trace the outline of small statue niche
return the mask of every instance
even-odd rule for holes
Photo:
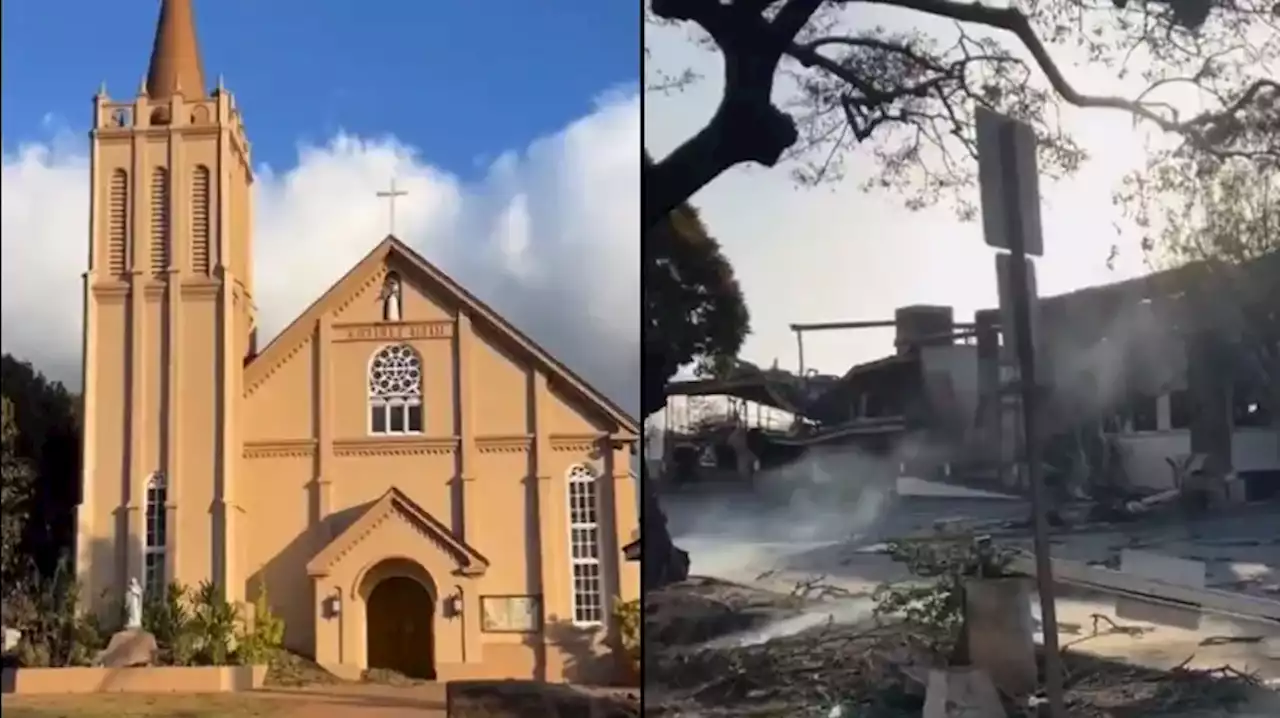
[[[379,298],[383,306],[383,321],[398,322],[402,320],[402,289],[399,275],[395,272],[389,272],[384,281],[382,290]]]

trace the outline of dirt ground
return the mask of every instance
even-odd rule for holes
[[[345,682],[297,656],[284,654],[274,657],[264,690],[235,694],[177,695],[143,695],[101,694],[70,696],[1,696],[0,702],[5,718],[316,718],[444,718],[446,714],[446,684],[415,680],[387,671],[369,671],[364,682]],[[596,688],[516,681],[497,681],[470,685],[462,702],[470,711],[501,708],[501,715],[526,715],[532,718],[548,718],[548,702],[552,712],[561,711],[567,715],[585,714],[602,718],[639,716],[637,689]]]
[[[444,683],[406,682],[394,684],[332,682],[305,686],[273,687],[248,693],[197,695],[137,695],[103,694],[72,696],[3,696],[0,701],[5,718],[316,718],[444,718],[446,714],[446,689]],[[517,681],[493,683],[484,693],[483,706],[503,705],[500,715],[519,715],[531,718],[549,718],[561,709],[565,715],[616,716],[639,716],[638,691],[566,687]],[[545,702],[548,698],[554,703],[549,714]],[[584,709],[583,693],[592,706]]]
[[[428,684],[409,686],[389,686],[373,684],[334,684],[292,688],[275,688],[239,694],[185,695],[114,695],[104,694],[73,696],[4,696],[0,701],[5,718],[300,718],[318,716],[334,718],[442,718],[446,715],[443,684]]]

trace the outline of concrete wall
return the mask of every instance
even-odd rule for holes
[[[1173,474],[1165,458],[1190,453],[1190,432],[1186,429],[1126,433],[1118,436],[1124,455],[1125,470],[1134,487],[1162,490],[1173,487]],[[1232,461],[1236,472],[1280,471],[1280,434],[1274,429],[1252,428],[1239,428],[1234,431],[1232,443]]]
[[[921,348],[923,371],[930,394],[930,399],[937,406],[939,402],[952,402],[949,420],[967,429],[966,436],[974,430],[979,400],[979,389],[978,354],[976,345],[956,344],[947,346],[927,346]],[[932,376],[947,376],[950,384],[949,395],[945,397],[935,393],[939,387],[929,380]]]
[[[257,666],[217,666],[185,667],[163,666],[126,668],[83,667],[47,668],[5,668],[3,680],[5,694],[28,695],[46,695],[104,693],[213,693],[262,689],[267,671],[267,665]]]

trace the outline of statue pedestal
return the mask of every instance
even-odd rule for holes
[[[154,635],[140,628],[119,631],[113,635],[106,649],[97,656],[94,664],[105,667],[116,668],[147,666],[153,665],[158,648]]]

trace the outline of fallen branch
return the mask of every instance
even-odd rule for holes
[[[831,598],[853,598],[859,595],[845,588],[824,582],[827,576],[825,574],[796,582],[791,591],[792,597],[810,600],[823,600]]]

